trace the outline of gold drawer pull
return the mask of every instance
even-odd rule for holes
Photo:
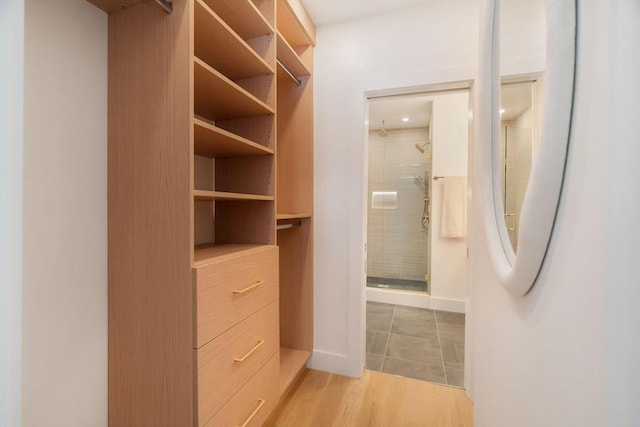
[[[265,281],[261,280],[259,281],[258,281],[254,284],[246,288],[239,290],[233,290],[233,293],[236,294],[241,294],[251,290],[260,286],[265,283],[263,282]]]
[[[264,339],[260,339],[254,347],[247,353],[242,357],[240,358],[235,358],[234,361],[237,362],[243,362],[253,353],[264,343]]]
[[[265,403],[265,399],[258,399],[258,405],[256,408],[243,424],[237,427],[246,427],[251,421],[255,416],[264,404]]]

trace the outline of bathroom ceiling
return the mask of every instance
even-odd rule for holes
[[[385,130],[412,128],[424,128],[429,126],[432,114],[432,105],[433,97],[423,95],[401,96],[379,98],[370,100],[369,105],[369,130],[381,130],[382,120],[385,120]],[[402,118],[408,118],[408,121],[403,121]]]
[[[316,26],[322,26],[360,18],[366,16],[379,14],[390,11],[427,3],[434,1],[432,0],[301,0],[306,9]]]

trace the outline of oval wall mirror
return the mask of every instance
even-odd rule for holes
[[[496,273],[504,287],[513,294],[524,295],[531,289],[541,269],[552,233],[562,188],[571,124],[575,67],[576,13],[576,0],[550,0],[546,2],[546,60],[543,75],[501,78],[500,54],[503,0],[494,0],[486,5],[481,43],[481,58],[492,58],[480,66],[478,122],[481,144],[483,201],[486,233],[492,260]],[[509,2],[516,8],[520,2]],[[514,40],[502,39],[504,44]]]

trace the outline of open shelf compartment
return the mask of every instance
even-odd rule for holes
[[[194,8],[194,52],[197,57],[232,80],[238,80],[253,77],[272,74],[274,73],[273,67],[248,44],[228,25],[202,0],[196,0]]]
[[[291,46],[279,31],[277,34],[277,58],[288,70],[296,76],[307,76],[311,74],[310,70],[304,63],[296,51]]]
[[[194,113],[210,120],[222,120],[264,115],[273,114],[276,110],[217,71],[196,56],[194,60]]]
[[[251,0],[201,0],[206,4],[237,33],[245,40],[254,38],[274,33],[273,24],[273,17],[274,13],[268,2],[265,2],[266,9],[264,14]]]

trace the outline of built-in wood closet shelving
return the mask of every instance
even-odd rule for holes
[[[313,56],[316,29],[298,0],[173,0],[173,13],[167,14],[153,2],[133,3],[128,8],[113,7],[119,0],[88,0],[109,12],[109,426],[261,426],[304,369],[313,350]]]

